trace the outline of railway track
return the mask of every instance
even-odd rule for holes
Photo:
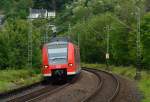
[[[110,96],[106,98],[105,97],[105,101],[103,100],[104,98],[101,98],[101,96],[99,96],[101,93],[105,93],[106,92],[102,92],[105,91],[104,88],[107,88],[104,83],[105,83],[106,80],[103,78],[101,79],[101,83],[96,91],[92,94],[82,101],[82,102],[113,102],[113,101],[118,94],[119,92],[120,87],[120,83],[117,77],[113,74],[109,72],[95,69],[92,69],[84,67],[83,69],[87,71],[90,71],[96,74],[97,74],[97,76],[101,77],[105,77],[101,74],[103,73],[110,76],[112,78],[115,85],[116,86],[111,88],[113,88],[113,91],[111,95],[108,95]],[[97,95],[97,98],[94,97],[96,97]],[[102,90],[103,88],[103,91]],[[94,100],[96,101],[93,101]]]
[[[41,81],[27,86],[25,86],[15,89],[14,90],[3,93],[0,93],[0,101],[3,99],[10,97],[13,97],[15,95],[13,94],[18,94],[24,92],[22,91],[26,91],[35,87],[41,86],[40,85],[42,82]]]
[[[84,68],[85,71],[91,72],[95,74],[98,78],[99,80],[98,81],[100,82],[98,82],[96,90],[94,91],[88,96],[81,101],[83,102],[88,102],[88,100],[91,100],[100,90],[102,88],[103,82],[101,75],[99,74],[94,70],[88,69],[89,68]]]
[[[45,83],[43,85],[43,81],[39,82],[36,83],[31,85],[27,86],[17,89],[14,90],[10,92],[0,94],[1,98],[0,96],[0,102],[33,102],[33,101],[35,102],[43,97],[45,97],[51,95],[56,92],[57,92],[66,87],[70,85],[71,84],[75,83],[77,80],[78,76],[77,76],[73,79],[75,80],[73,80],[68,83],[60,85],[59,84],[55,85],[46,83],[46,86]],[[22,93],[23,91],[23,94],[18,94],[21,93]],[[33,88],[35,89],[32,89]]]
[[[33,98],[33,97],[25,101],[19,101],[22,102],[36,102],[41,99],[45,97],[47,97],[57,92],[70,85],[69,83],[67,84],[66,84],[62,86],[56,88],[48,92],[48,91],[37,96]],[[16,102],[18,102],[17,100]],[[47,89],[46,88],[46,90],[47,90]],[[12,101],[11,100],[11,102],[12,102]],[[13,102],[14,102],[14,101],[13,100]]]
[[[0,102],[27,102],[40,97],[40,96],[56,92],[56,91],[60,90],[65,87],[67,87],[70,83],[65,84],[61,86],[57,85],[50,85],[52,84],[47,85],[43,85],[43,83],[41,82],[37,82],[39,83],[36,83],[32,85],[25,87],[24,87],[14,90],[13,91],[1,94],[0,93],[1,98],[0,96]]]
[[[117,95],[119,91],[120,84],[116,76],[108,72],[94,69],[86,68],[84,66],[83,70],[88,72],[94,74],[98,79],[96,83],[97,83],[95,90],[94,90],[86,96],[82,98],[81,97],[81,102],[108,102],[113,102],[114,99]],[[57,93],[58,92],[62,91],[63,93],[63,89],[68,87],[71,84],[69,83],[63,85],[62,86],[50,85],[43,87],[31,92],[25,94],[17,97],[10,98],[4,101],[4,102],[8,101],[6,102],[36,102],[47,97],[49,97]],[[112,80],[112,83],[110,84],[114,84],[111,90],[108,90],[107,87],[109,85],[106,85],[106,80],[107,79],[108,80],[107,81]],[[105,95],[108,95],[106,99],[105,100],[105,101],[103,99],[104,97],[103,96],[105,96],[100,93],[106,93]],[[105,80],[105,76],[109,77],[111,79],[108,79],[106,78]],[[107,91],[108,91],[108,93],[104,92]],[[97,101],[100,100],[102,101]],[[110,91],[112,92],[109,92]]]

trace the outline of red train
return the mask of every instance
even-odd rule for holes
[[[58,38],[54,38],[50,41],[51,42],[44,45],[42,51],[42,62],[43,64],[42,73],[45,79],[49,78],[58,79],[65,79],[65,80],[80,73],[81,69],[80,64],[80,56],[79,47],[68,40],[69,39],[64,38],[60,38],[56,37]]]

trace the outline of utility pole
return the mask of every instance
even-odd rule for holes
[[[140,9],[141,8],[137,7],[137,14],[136,12],[137,16],[137,39],[136,43],[137,47],[137,63],[136,72],[135,79],[138,80],[141,78],[141,44],[140,46],[141,40],[141,35],[140,31],[141,19]]]
[[[68,38],[70,38],[71,30],[71,24],[69,22],[68,29]]]
[[[48,30],[50,23],[51,22],[45,24],[45,31],[44,40],[45,38],[44,44],[48,42]],[[45,19],[48,20],[48,17]]]
[[[78,36],[78,45],[80,48],[80,42],[79,33]]]
[[[51,27],[51,28],[53,32],[52,37],[56,37],[56,31],[57,33],[56,28],[54,23],[53,25],[50,19],[52,18],[49,19],[48,17],[48,13],[46,19],[50,21],[49,22],[45,24],[45,29],[44,40],[44,44],[48,42],[49,40],[48,31],[50,27]],[[56,14],[56,0],[52,0],[52,4],[53,14],[53,18],[55,18]]]
[[[29,17],[28,19],[29,25],[28,39],[28,67],[31,68],[32,68],[32,20],[30,19],[33,19]],[[31,7],[30,9],[30,14],[31,12]]]
[[[106,28],[106,34],[107,32],[106,41],[106,49],[107,47],[106,52],[106,57],[105,55],[106,59],[106,70],[110,71],[108,70],[110,70],[109,65],[109,57],[110,59],[109,54],[109,47],[110,43],[109,45],[110,39],[110,32],[111,28],[110,25],[107,25]]]
[[[54,24],[49,26],[53,27],[51,28],[53,32],[52,34],[52,38],[57,36],[57,29],[55,24],[55,20],[54,19]],[[53,11],[54,11],[56,17],[56,8],[57,10],[56,0],[52,0],[53,7]],[[54,16],[54,18],[55,18],[55,17]]]

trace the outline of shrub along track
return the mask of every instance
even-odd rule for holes
[[[117,78],[112,74],[104,71],[93,69],[84,68],[80,76],[76,82],[77,83],[71,83],[73,84],[68,83],[64,85],[60,86],[52,85],[42,86],[33,91],[29,92],[26,93],[16,97],[11,98],[11,97],[4,101],[15,102],[36,102],[38,101],[43,102],[47,102],[51,101],[56,102],[78,102],[112,102],[113,100],[117,95],[119,91],[119,88],[120,84]]]

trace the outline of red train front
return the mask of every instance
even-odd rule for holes
[[[81,70],[80,65],[80,56],[79,47],[67,40],[68,39],[62,38],[55,38],[51,40],[50,43],[48,43],[43,46],[42,53],[43,64],[42,73],[45,78],[47,78],[51,77],[64,79],[68,77],[69,76],[73,76],[80,73]]]

